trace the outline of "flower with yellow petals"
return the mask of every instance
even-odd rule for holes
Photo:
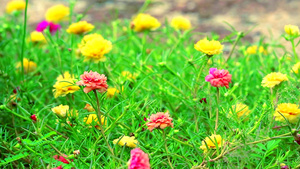
[[[67,7],[61,4],[60,4],[58,5],[57,5],[50,7],[47,11],[45,16],[46,20],[52,22],[56,22],[64,20],[66,20],[66,19],[69,14],[69,7]]]
[[[53,91],[54,93],[54,97],[56,98],[60,96],[65,96],[70,93],[73,93],[79,90],[81,88],[74,83],[74,81],[76,81],[75,77],[74,79],[74,75],[72,75],[68,72],[65,72],[63,76],[61,75],[60,74],[57,78],[57,80],[53,87],[54,87]]]
[[[292,68],[292,72],[296,73],[297,74],[298,74],[300,67],[300,62],[296,63]]]
[[[251,111],[250,111],[248,106],[244,104],[240,103],[236,103],[238,104],[232,106],[230,112],[228,113],[233,114],[237,114],[238,118],[240,118],[240,117],[249,115]]]
[[[26,58],[23,59],[24,73],[26,74],[32,72],[36,70],[37,64],[35,62],[31,61]],[[21,62],[18,62],[16,66],[17,69],[21,69],[22,65]]]
[[[92,30],[93,28],[94,30],[94,26],[92,24],[88,23],[85,21],[80,21],[76,23],[72,23],[67,30],[68,33],[73,34],[80,34],[88,32]]]
[[[248,47],[246,51],[247,54],[257,54],[257,50],[259,53],[267,54],[267,51],[263,48],[265,47],[261,46],[259,48],[255,45]]]
[[[66,117],[67,113],[69,110],[69,106],[67,105],[61,105],[63,104],[60,105],[55,107],[51,109],[53,113],[54,112],[57,116],[62,117]]]
[[[279,104],[276,109],[274,115],[276,121],[279,121],[284,122],[286,118],[290,123],[297,123],[299,121],[300,115],[300,110],[298,105],[289,103],[281,103],[283,104]]]
[[[115,88],[108,88],[107,91],[107,97],[110,98],[114,97],[115,95],[119,93],[119,92],[120,91]]]
[[[190,20],[187,19],[181,16],[180,16],[173,18],[171,22],[171,26],[175,29],[182,30],[187,30],[191,28],[191,24]]]
[[[26,2],[23,0],[12,0],[11,2],[10,0],[6,6],[6,12],[8,13],[12,13],[14,11],[20,11],[24,10],[26,6]]]
[[[84,119],[84,122],[89,125],[95,125],[96,128],[99,129],[101,128],[97,125],[101,125],[100,124],[98,120],[98,118],[96,114],[89,114],[87,118],[86,116]],[[106,121],[104,116],[102,116],[101,119],[101,123],[102,125],[106,125],[107,123],[107,121]]]
[[[218,41],[212,40],[211,41],[206,38],[203,39],[199,41],[195,44],[194,43],[194,48],[199,51],[204,53],[208,55],[214,55],[219,54],[221,53],[223,49],[223,45]]]
[[[262,85],[263,87],[267,87],[272,88],[277,85],[278,85],[282,82],[284,81],[288,81],[287,75],[285,74],[283,74],[279,72],[273,72],[269,74],[263,78]]]
[[[299,34],[299,30],[298,26],[292,25],[285,25],[284,29],[287,34],[293,36],[298,36]]]
[[[80,44],[79,45],[78,44],[80,51],[82,47],[89,41],[93,39],[98,39],[96,38],[100,39],[104,39],[100,34],[94,33],[93,34],[89,34],[84,36],[82,39]]]
[[[161,26],[160,22],[155,18],[152,16],[148,14],[140,13],[135,17],[131,23],[131,26],[133,30],[137,32],[141,32],[147,30],[155,30]]]
[[[117,139],[113,140],[113,144],[117,144],[121,146],[125,146],[125,145],[132,148],[135,148],[138,143],[137,139],[136,141],[134,136],[131,137],[127,136],[122,136]]]
[[[39,43],[37,42],[46,43],[46,40],[42,32],[33,31],[32,33],[31,31],[30,38],[33,43]]]
[[[220,135],[216,135],[214,134],[210,136],[205,138],[202,142],[202,146],[201,144],[200,149],[204,150],[204,152],[207,152],[209,148],[210,149],[216,149],[217,146],[218,148],[222,147],[225,142]]]
[[[91,60],[95,62],[99,62],[99,61],[103,62],[107,59],[106,58],[104,55],[108,53],[112,50],[112,43],[109,41],[105,39],[101,38],[94,38],[92,39],[87,41],[86,44],[81,47],[81,52],[84,57],[85,55],[85,61],[87,61]]]

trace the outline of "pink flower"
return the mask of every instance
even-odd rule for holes
[[[156,114],[152,114],[150,117],[149,121],[146,125],[148,126],[148,130],[150,130],[152,132],[153,129],[158,128],[163,129],[169,126],[171,126],[173,129],[173,125],[172,120],[174,119],[170,118],[170,117],[168,112],[164,113],[163,112],[159,112]]]
[[[84,72],[84,74],[80,76],[81,80],[82,81],[77,82],[78,85],[85,86],[84,91],[86,93],[88,93],[93,90],[97,90],[102,93],[106,91],[108,87],[107,83],[107,79],[104,74],[100,74],[96,72],[91,71],[89,72]]]
[[[226,86],[224,87],[229,88],[229,83],[231,82],[231,78],[232,76],[227,70],[221,69],[223,70],[219,70],[216,68],[210,68],[209,73],[210,74],[205,77],[205,81],[210,82],[212,86],[217,87],[221,87]]]
[[[61,156],[56,155],[52,157],[54,158],[54,159],[58,161],[60,161],[66,164],[70,164],[69,163],[66,159],[67,155]]]
[[[132,150],[131,151],[131,157],[128,163],[129,163],[128,168],[129,169],[150,169],[150,166],[148,154],[144,153],[140,148],[136,148]]]
[[[51,22],[49,22],[45,20],[41,22],[37,25],[36,30],[36,31],[41,32],[42,32],[49,27],[49,30],[51,34],[53,34],[61,28],[62,27],[58,24],[55,24]]]

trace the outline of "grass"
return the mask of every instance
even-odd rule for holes
[[[65,31],[68,26],[67,22],[63,23],[61,31],[54,35],[45,33],[48,43],[44,45],[35,44],[27,40],[32,28],[23,27],[23,12],[17,12],[11,15],[6,14],[0,18],[0,61],[1,68],[0,77],[1,88],[0,133],[0,166],[4,168],[54,168],[61,165],[65,168],[127,168],[131,148],[113,144],[113,140],[123,136],[134,135],[138,141],[138,147],[149,155],[151,168],[226,168],[280,168],[280,163],[284,163],[293,169],[299,167],[299,145],[295,143],[293,136],[298,133],[299,125],[275,121],[273,117],[276,106],[273,101],[276,96],[270,94],[270,89],[261,86],[262,78],[272,72],[280,72],[288,75],[289,81],[283,83],[273,91],[278,93],[278,103],[292,103],[299,104],[299,74],[291,73],[291,67],[298,62],[295,49],[298,45],[296,38],[292,52],[288,46],[280,45],[277,40],[284,37],[273,37],[274,40],[263,39],[259,42],[250,43],[243,39],[243,32],[232,30],[231,34],[221,39],[214,33],[201,34],[192,30],[186,31],[173,30],[168,21],[156,31],[138,33],[130,29],[130,19],[119,19],[106,23],[94,23],[95,29],[91,32],[100,34],[114,44],[104,63],[84,62],[82,56],[76,56],[77,45],[84,35],[70,35]],[[101,131],[84,123],[83,118],[91,113],[83,109],[87,103],[96,105],[96,98],[92,93],[86,94],[81,90],[63,97],[54,98],[52,90],[58,76],[65,71],[73,72],[77,80],[84,71],[96,71],[107,76],[109,86],[117,88],[121,92],[113,98],[107,98],[105,94],[99,96],[102,112],[107,115],[107,125],[103,127],[105,135],[112,152],[106,142]],[[220,97],[217,102],[217,89],[204,80],[211,67],[228,70],[233,77],[229,89],[219,87]],[[204,36],[218,40],[225,46],[223,53],[207,59],[206,55],[194,49],[194,44]],[[174,128],[167,127],[163,130],[148,131],[144,119],[153,113],[169,111],[174,123]],[[56,116],[50,109],[60,104],[67,105],[79,111],[79,116],[72,120],[72,126]],[[204,139],[214,133],[221,135],[224,140],[223,145],[205,153],[200,147]],[[16,70],[16,63],[22,60],[23,56],[37,63],[37,69],[33,72],[26,74],[22,71]],[[235,103],[245,103],[252,112],[243,120],[229,113]],[[247,54],[246,49],[253,44],[264,47],[268,53]],[[136,80],[121,79],[122,70],[137,74]],[[68,154],[69,165],[53,159],[53,155]],[[216,111],[219,111],[219,122],[215,131]],[[9,99],[13,92],[18,87],[16,99]],[[34,113],[37,117],[37,123],[33,122],[30,118]],[[80,156],[72,156],[74,150],[80,150]],[[207,102],[200,103],[201,98],[206,98]],[[79,14],[73,13],[74,18]],[[273,127],[280,126],[278,130]],[[283,49],[284,53],[278,53]]]

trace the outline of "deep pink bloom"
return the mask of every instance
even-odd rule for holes
[[[131,150],[131,157],[129,161],[128,169],[150,169],[150,166],[148,154],[147,154],[144,152],[139,148],[134,148],[136,149]]]
[[[207,102],[206,98],[202,98],[201,100],[200,98],[200,103],[206,102],[205,103],[207,104]]]
[[[36,122],[37,118],[35,114],[34,114],[30,116],[31,119],[35,122]]]
[[[148,123],[145,125],[147,125],[149,130],[152,132],[153,129],[158,128],[163,129],[169,126],[171,126],[173,129],[173,125],[172,120],[174,120],[170,117],[168,112],[164,113],[163,112],[159,112],[155,114],[153,114],[151,115]]]
[[[51,168],[54,169],[63,169],[63,167],[61,165],[55,168]]]
[[[69,163],[66,159],[67,155],[62,156],[54,155],[53,158],[58,161],[60,161],[64,163],[69,164]]]
[[[49,30],[51,34],[53,34],[61,28],[62,27],[58,24],[55,24],[51,22],[49,22],[45,20],[41,22],[37,25],[36,30],[36,31],[41,32],[42,32],[47,28],[49,27]]]
[[[232,76],[227,70],[221,69],[223,70],[219,70],[216,68],[210,68],[209,73],[210,74],[205,77],[205,81],[210,82],[212,86],[217,87],[221,87],[226,86],[224,87],[229,88],[229,83],[231,82],[231,78]]]
[[[102,93],[106,91],[108,87],[107,83],[107,79],[104,74],[100,74],[96,72],[91,71],[89,72],[85,72],[80,76],[81,80],[82,81],[78,81],[77,84],[83,86],[87,86],[84,88],[84,92],[87,93],[88,93],[93,90],[97,90],[97,91]]]

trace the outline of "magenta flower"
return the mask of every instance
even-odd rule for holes
[[[210,68],[209,73],[210,74],[205,77],[205,81],[210,82],[212,86],[217,87],[221,87],[226,86],[224,87],[229,88],[229,83],[231,82],[231,78],[232,76],[227,70],[221,69],[223,70],[219,70],[216,68]]]
[[[131,157],[128,163],[128,169],[150,169],[150,166],[148,154],[144,153],[140,148],[136,148],[132,150],[131,151]]]
[[[49,27],[49,30],[51,34],[53,34],[61,28],[62,27],[58,24],[55,24],[51,22],[49,22],[45,20],[41,22],[37,25],[36,30],[36,31],[41,32],[42,32]]]
[[[84,88],[84,92],[87,93],[88,93],[93,90],[97,90],[97,91],[102,93],[106,91],[108,87],[107,83],[107,79],[104,74],[101,74],[101,75],[97,72],[92,72],[94,71],[87,72],[87,71],[85,72],[80,77],[81,79],[82,80],[77,82],[77,85],[83,86],[87,86]]]

